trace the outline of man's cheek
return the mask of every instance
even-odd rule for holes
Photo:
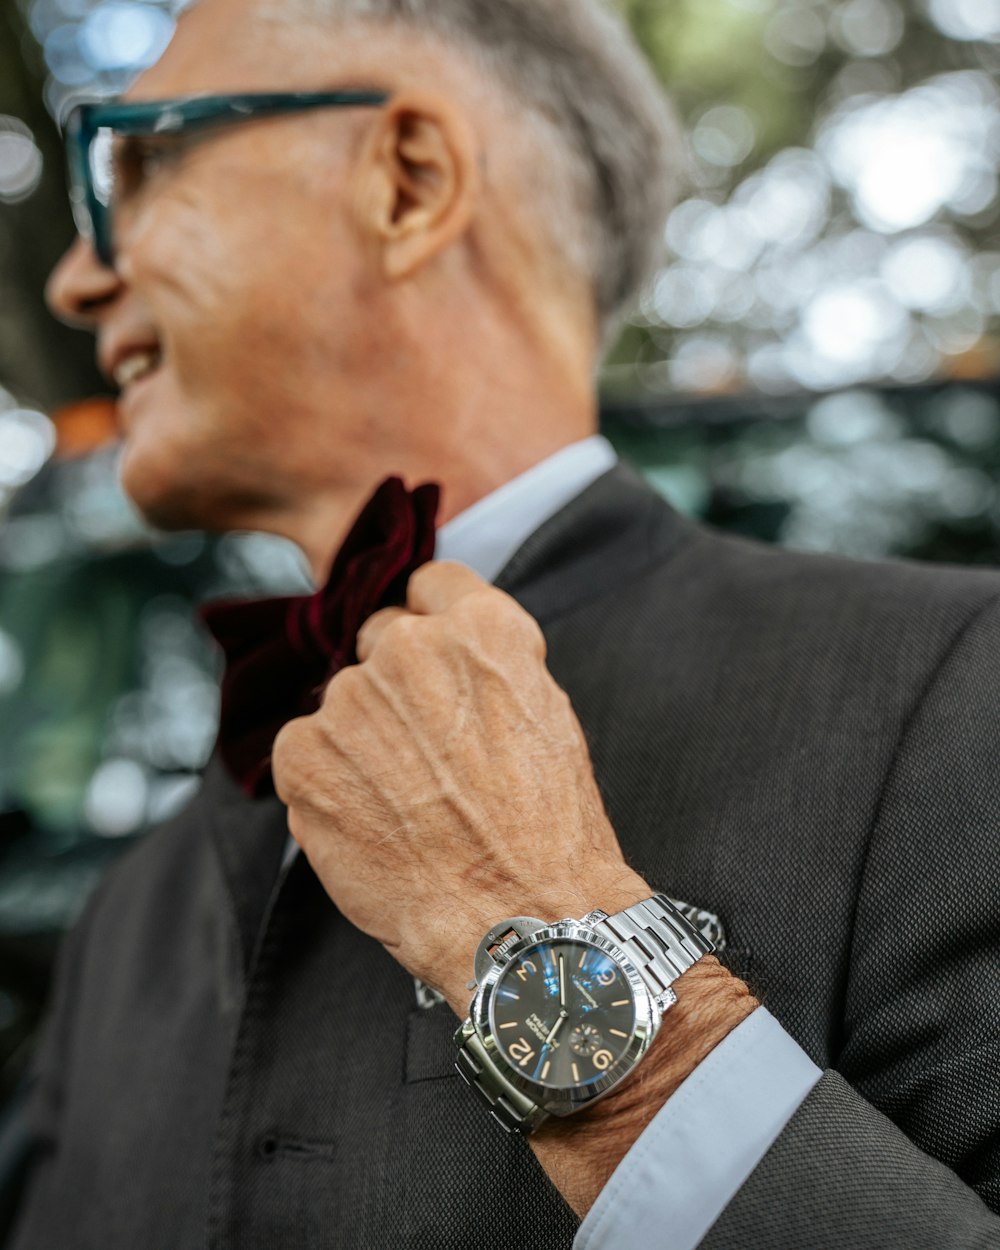
[[[240,292],[232,280],[235,268],[232,254],[235,241],[207,224],[215,220],[204,207],[187,196],[163,194],[135,217],[129,240],[130,274],[129,285],[148,300],[164,318],[172,322],[180,318],[201,323],[207,330],[205,318],[217,315]],[[226,222],[227,214],[217,219]]]

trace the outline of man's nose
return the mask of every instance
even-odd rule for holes
[[[53,270],[46,287],[46,302],[55,316],[68,324],[85,329],[96,329],[101,313],[114,301],[124,285],[115,270],[101,263],[91,245],[79,236]]]

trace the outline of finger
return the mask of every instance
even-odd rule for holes
[[[467,566],[452,561],[433,561],[422,566],[413,573],[409,580],[407,594],[407,606],[411,612],[427,615],[446,611],[465,596],[490,588],[490,583],[486,582]]]
[[[369,658],[385,631],[390,625],[401,617],[409,615],[406,609],[394,606],[382,609],[371,616],[364,622],[358,634],[356,642],[356,650],[359,660],[363,662]]]

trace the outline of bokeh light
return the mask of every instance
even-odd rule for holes
[[[185,5],[157,0],[32,0],[28,9],[30,27],[42,48],[50,76],[45,99],[54,117],[63,117],[70,103],[79,98],[95,98],[121,92],[136,73],[157,60],[172,35],[177,14]]]
[[[56,443],[55,428],[50,419],[40,412],[14,407],[0,412],[0,492],[23,485],[36,475],[51,455]]]
[[[17,118],[0,114],[0,202],[15,203],[27,198],[38,187],[43,171],[43,159],[40,151],[29,128]]]
[[[95,8],[88,13],[79,29],[79,44],[82,55],[87,64],[97,71],[132,71],[149,65],[159,57],[171,37],[174,24],[166,12],[146,4],[115,1]]]
[[[15,638],[7,632],[0,630],[0,698],[15,692],[25,675],[25,667],[22,649]]]
[[[647,340],[631,363],[616,363],[608,376],[617,393],[686,389],[700,394],[744,388],[777,395],[803,387],[824,392],[872,381],[918,383],[947,371],[1000,369],[1000,263],[989,245],[1000,210],[1000,90],[995,70],[978,66],[974,49],[967,66],[931,73],[916,17],[894,0],[817,0],[809,5],[771,5],[760,36],[769,57],[797,73],[816,75],[821,57],[849,58],[830,77],[804,143],[784,143],[769,155],[767,113],[733,101],[694,110],[688,122],[696,187],[671,215],[666,230],[667,264],[646,292],[632,324]],[[976,35],[967,21],[963,38],[991,38],[983,10],[977,10]],[[969,10],[949,7],[953,23]],[[931,15],[943,30],[942,7]]]
[[[85,797],[84,814],[91,829],[100,836],[117,837],[132,833],[141,828],[145,821],[148,798],[148,784],[145,772],[139,764],[129,758],[108,759],[101,764],[93,775]]]
[[[905,19],[901,6],[893,0],[849,0],[833,10],[830,30],[835,40],[846,51],[858,57],[872,57],[885,56],[896,49],[904,33]]]
[[[878,231],[895,232],[924,225],[945,208],[962,215],[974,215],[988,207],[996,197],[998,162],[1000,155],[1000,91],[985,73],[967,71],[935,77],[918,87],[894,97],[877,100],[858,99],[841,106],[819,129],[817,145],[838,182],[850,192],[859,221]]]
[[[975,41],[1000,41],[1000,0],[929,0],[929,14],[940,31],[952,39]]]

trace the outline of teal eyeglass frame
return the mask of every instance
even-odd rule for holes
[[[100,262],[114,268],[111,195],[103,199],[95,179],[93,145],[101,130],[109,129],[119,135],[154,137],[178,135],[189,131],[239,123],[261,117],[286,115],[322,107],[376,107],[387,103],[390,93],[377,90],[354,89],[324,92],[256,93],[196,96],[154,101],[109,101],[75,106],[68,114],[64,123],[71,207],[80,236],[91,243]]]

